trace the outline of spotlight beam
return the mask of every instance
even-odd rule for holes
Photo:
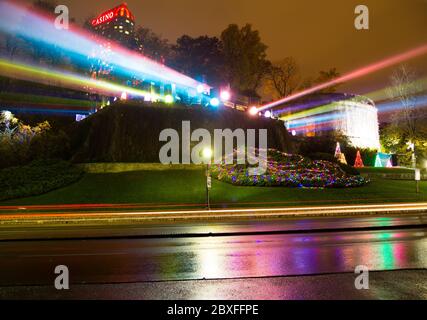
[[[10,62],[4,59],[0,59],[0,75],[1,75],[13,78],[46,84],[53,82],[55,86],[56,86],[90,92],[95,91],[102,94],[106,93],[113,94],[121,94],[124,92],[140,97],[145,96],[150,93],[145,91],[105,81],[96,80],[76,74],[59,71],[52,69],[47,69],[26,64]]]
[[[93,35],[85,31],[73,26],[68,30],[57,30],[54,26],[53,20],[7,1],[0,1],[0,30],[8,34],[17,35],[31,41],[33,46],[46,46],[49,48],[55,48],[67,53],[72,59],[73,63],[87,62],[89,57],[93,57],[95,53],[100,51],[102,46],[103,40],[93,39]],[[139,78],[150,81],[174,83],[185,89],[190,89],[196,92],[198,86],[203,85],[202,83],[164,65],[158,63],[140,54],[115,44],[111,44],[111,50],[112,54],[105,59],[108,64],[114,67],[116,72],[138,76]]]
[[[272,108],[304,96],[329,87],[345,82],[362,77],[369,74],[391,66],[402,62],[422,55],[427,54],[427,44],[418,47],[400,54],[395,55],[380,61],[376,62],[364,67],[357,69],[337,78],[291,95],[276,101],[269,103],[258,108],[259,111]]]

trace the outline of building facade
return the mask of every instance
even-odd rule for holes
[[[135,34],[135,17],[129,9],[126,3],[120,5],[101,14],[92,20],[92,26],[95,32],[102,37],[118,43],[125,47],[132,49],[142,49]]]

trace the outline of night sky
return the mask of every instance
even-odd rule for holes
[[[136,17],[137,23],[151,29],[171,41],[183,34],[194,36],[203,35],[217,35],[231,23],[243,24],[250,23],[260,31],[262,39],[269,47],[268,52],[269,58],[273,61],[289,56],[294,56],[301,66],[301,70],[304,76],[315,76],[319,70],[334,67],[343,73],[394,54],[410,49],[427,42],[427,0],[300,0],[294,1],[286,0],[215,0],[211,1],[189,0],[127,0],[128,6]],[[97,15],[121,3],[120,0],[89,1],[85,0],[61,0],[60,3],[69,6],[71,15],[80,22],[92,14]],[[388,78],[392,69],[387,70],[341,86],[340,91],[365,94],[388,85]],[[370,10],[370,30],[358,31],[354,28],[354,7],[359,4],[366,4]],[[420,76],[427,76],[427,55],[410,62]]]

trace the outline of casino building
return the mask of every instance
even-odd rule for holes
[[[120,43],[123,46],[132,49],[136,49],[143,50],[138,40],[135,36],[135,17],[129,9],[126,3],[120,5],[101,14],[92,20],[92,26],[95,32],[101,36],[112,41]]]

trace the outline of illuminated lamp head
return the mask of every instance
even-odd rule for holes
[[[222,101],[229,101],[231,97],[231,95],[229,91],[227,90],[223,90],[222,92],[221,90],[220,97]]]
[[[258,108],[254,106],[250,108],[249,111],[250,115],[254,115],[253,116],[258,114]]]
[[[121,100],[127,100],[128,97],[127,92],[123,92],[121,95]]]
[[[214,107],[218,107],[220,103],[219,99],[215,97],[216,98],[212,98],[210,101],[210,105]]]
[[[200,94],[204,92],[205,90],[205,88],[203,84],[199,84],[197,87],[197,92]]]
[[[271,118],[271,114],[272,116],[271,111],[267,110],[264,114],[265,117],[267,118]]]
[[[172,95],[169,94],[165,96],[164,100],[166,104],[172,104],[174,101],[174,99]]]
[[[202,150],[202,157],[207,160],[210,160],[212,157],[212,153],[213,155],[212,149],[209,147],[207,147]]]

